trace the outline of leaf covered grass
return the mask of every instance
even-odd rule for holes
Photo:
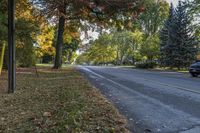
[[[77,71],[73,68],[67,68],[57,71],[45,68],[39,69],[39,78],[32,72],[19,72],[17,75],[17,90],[15,94],[1,94],[0,103],[0,132],[7,133],[116,133],[124,133],[128,132],[126,129],[126,121],[118,112],[95,88],[91,86],[85,78]],[[0,84],[4,79],[1,75]]]

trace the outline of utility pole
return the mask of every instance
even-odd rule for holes
[[[16,86],[16,59],[15,54],[16,56],[15,48],[16,50],[15,45],[15,0],[8,0],[8,52],[9,56],[8,71],[8,93],[14,93]]]

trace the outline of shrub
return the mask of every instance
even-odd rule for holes
[[[144,63],[140,63],[136,64],[136,68],[140,68],[145,69],[153,68],[157,67],[157,63],[155,62],[142,62]]]

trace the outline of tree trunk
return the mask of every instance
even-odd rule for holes
[[[56,44],[56,54],[54,63],[54,67],[52,68],[56,69],[59,69],[62,65],[62,49],[63,41],[63,37],[65,22],[65,18],[64,16],[60,16],[59,20],[58,33]]]

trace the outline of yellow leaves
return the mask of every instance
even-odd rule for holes
[[[35,16],[31,13],[33,12],[33,8],[30,3],[26,0],[17,0],[16,3],[16,15],[17,19],[21,19],[22,18],[26,20],[30,20],[28,21],[32,20],[30,21],[35,21]]]
[[[55,37],[54,32],[55,32],[53,28],[46,25],[43,25],[40,27],[41,29],[40,28],[41,32],[42,33],[37,36],[37,43],[39,46],[40,51],[41,51],[40,55],[36,54],[39,56],[42,56],[42,54],[46,54],[53,55],[55,54],[55,47],[54,49],[53,45],[54,35]]]
[[[28,20],[32,19],[33,21],[33,16],[31,14],[30,10],[27,10],[27,11],[19,13],[18,18],[23,18]]]

